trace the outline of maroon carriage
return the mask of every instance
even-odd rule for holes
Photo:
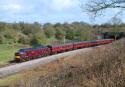
[[[92,44],[89,43],[91,42],[85,41],[81,42],[78,42],[74,43],[73,47],[75,48],[73,49],[78,49],[88,47]]]
[[[59,45],[55,45],[49,46],[51,50],[51,54],[54,54],[64,52],[69,51],[73,49],[73,44],[72,43],[68,43],[68,44]]]

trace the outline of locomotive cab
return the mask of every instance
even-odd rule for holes
[[[15,61],[20,61],[21,60],[21,56],[19,52],[16,52],[15,55]]]
[[[20,56],[19,52],[16,52],[15,55],[15,60],[20,60],[21,57]]]
[[[26,58],[26,52],[16,52],[15,55],[15,61],[20,62],[24,61]]]
[[[26,49],[20,49],[19,51],[15,53],[15,59],[17,62],[21,62],[25,57],[26,56],[26,52],[25,52],[27,50],[27,48]],[[29,48],[28,49],[29,49]]]

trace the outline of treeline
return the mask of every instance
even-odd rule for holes
[[[94,32],[98,33],[111,32],[125,32],[125,24],[123,23],[119,24],[115,24],[105,23],[106,24],[96,25],[93,26]]]
[[[82,22],[74,22],[69,24],[67,23],[62,24],[58,23],[55,24],[47,23],[43,25],[37,22],[31,23],[33,24],[29,23],[23,23],[25,22],[16,23],[10,23],[0,22],[0,44],[11,44],[15,43],[26,44],[35,45],[42,44],[46,44],[50,43],[51,40],[56,40],[60,41],[65,39],[66,40],[89,40],[93,39],[92,34],[93,36],[92,32],[92,28],[89,24]]]

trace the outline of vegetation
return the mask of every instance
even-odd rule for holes
[[[6,78],[0,80],[0,83],[2,83],[4,87],[4,82],[12,79],[12,82],[9,82],[9,86],[12,87],[22,87],[20,86],[27,87],[50,87],[48,86],[55,87],[124,87],[125,85],[125,64],[124,66],[125,60],[125,53],[124,55],[125,47],[125,43],[124,45],[125,40],[121,40],[119,41],[109,45],[100,47],[101,48],[92,49],[90,52],[86,53],[82,52],[79,54],[73,57],[65,58],[63,58],[54,62],[37,68],[29,71],[26,71],[21,74],[22,73],[15,75],[19,77],[17,78],[13,78],[16,76],[13,76]]]
[[[19,48],[15,46],[15,48],[13,48],[9,51],[9,50],[5,48],[3,48],[7,45],[8,47],[9,45],[12,46],[20,44],[24,45],[33,46],[37,46],[42,44],[44,45],[51,44],[55,44],[64,43],[65,41],[69,41],[90,40],[95,39],[97,38],[93,36],[97,33],[100,33],[104,31],[115,31],[113,32],[124,31],[125,33],[124,29],[125,25],[119,22],[119,20],[120,19],[116,19],[112,21],[111,22],[111,23],[102,24],[101,26],[96,25],[93,27],[90,25],[86,23],[82,22],[75,22],[68,24],[69,23],[59,24],[61,23],[53,24],[47,23],[43,25],[40,24],[36,22],[31,24],[27,23],[19,22],[21,23],[8,23],[0,22],[0,45],[2,48],[0,48],[3,52],[0,52],[1,53],[0,57],[0,61],[3,62],[4,62],[5,59],[6,61],[12,58],[13,58],[14,52]],[[117,21],[117,23],[118,24],[118,21],[120,24],[118,25],[115,25],[116,23],[115,21]],[[8,53],[8,54],[7,56],[6,53]],[[4,47],[3,44],[5,45]]]
[[[0,51],[1,49],[0,56],[0,61],[1,63],[9,61],[13,58],[14,54],[14,52],[18,50],[18,49],[22,47],[16,47],[18,44],[32,46],[44,45],[57,43],[58,42],[63,42],[64,40],[64,39],[69,41],[70,40],[90,40],[90,38],[88,36],[89,35],[87,31],[91,31],[92,29],[89,24],[88,24],[77,22],[77,26],[75,23],[68,24],[68,23],[63,24],[57,23],[58,24],[53,24],[47,23],[43,25],[36,22],[32,23],[26,23],[22,22],[18,23],[10,23],[0,22]],[[83,33],[77,32],[77,34],[76,35],[76,31],[79,31],[79,26],[81,31],[82,29]],[[87,35],[85,36],[84,36],[77,38],[78,36],[83,34]],[[11,46],[14,46],[14,48],[10,49]],[[92,33],[92,32],[90,33],[91,35]],[[89,30],[88,28],[89,26]],[[7,48],[8,46],[8,50]]]
[[[70,24],[66,23],[62,24],[59,23],[55,24],[45,23],[47,24],[42,25],[36,22],[31,24],[27,23],[19,22],[21,23],[8,23],[0,22],[0,44],[17,44],[30,45],[32,46],[42,44],[52,44],[49,42],[51,42],[49,38],[55,38],[55,40],[62,41],[65,39],[66,40],[87,40],[96,39],[93,37],[95,30],[100,31],[94,27],[93,29],[92,26],[86,23],[82,22],[74,22]],[[119,26],[124,26],[124,24],[115,25],[116,23],[116,22],[115,23],[114,25],[109,23],[101,25],[103,28],[103,26],[107,28],[107,26],[111,26],[110,28],[114,30],[110,30],[116,32],[120,31]],[[112,23],[114,23],[114,21],[120,22],[115,19]],[[101,28],[101,30],[103,30],[105,31],[106,29]],[[99,27],[98,24],[97,27]],[[109,29],[108,31],[110,31]]]
[[[4,64],[8,64],[8,62],[12,61],[14,58],[14,53],[20,49],[21,48],[27,47],[29,46],[24,46],[19,44],[13,45],[1,44],[0,47],[0,66],[3,66]]]
[[[68,59],[62,59],[44,66],[39,67],[35,69],[22,73],[6,78],[0,80],[0,85],[3,86],[9,85],[13,87],[67,87],[100,87],[124,87],[125,85],[125,63],[125,53],[124,55],[125,50],[125,46],[124,44],[125,40],[121,40],[121,41],[114,43],[111,47],[111,45],[104,46],[100,48],[96,49],[93,49],[92,52],[83,54],[83,53],[80,54]],[[90,13],[94,14],[94,17],[103,13],[103,11],[109,8],[118,8],[122,9],[119,13],[115,15],[111,21],[110,23],[103,24],[99,26],[100,25],[94,25],[92,28],[89,24],[82,22],[74,22],[70,24],[66,23],[62,24],[59,23],[55,24],[51,24],[49,23],[42,25],[36,22],[31,24],[27,23],[19,22],[21,23],[8,23],[0,22],[0,64],[5,63],[11,59],[9,58],[13,58],[13,55],[15,51],[25,45],[36,46],[42,44],[51,44],[52,42],[56,42],[66,40],[90,40],[95,39],[94,34],[96,34],[104,32],[125,32],[124,27],[125,29],[125,24],[122,24],[121,20],[115,17],[124,10],[125,6],[125,1],[123,0],[89,0],[92,2],[87,4],[87,11]],[[21,47],[16,45],[21,44]]]
[[[37,44],[46,44],[48,43],[47,39],[53,37],[60,40],[61,38],[61,40],[65,38],[66,39],[72,40],[77,39],[87,40],[86,39],[86,37],[84,38],[83,35],[81,39],[81,37],[77,38],[76,39],[77,35],[79,35],[83,34],[83,33],[77,32],[77,33],[76,35],[76,31],[79,31],[79,29],[83,31],[84,33],[85,34],[86,32],[86,36],[87,36],[88,35],[86,31],[91,31],[92,29],[89,24],[81,23],[80,22],[69,24],[65,23],[67,24],[59,24],[61,23],[53,24],[47,23],[43,25],[40,24],[36,22],[32,24],[20,22],[21,23],[7,23],[1,22],[0,25],[0,44],[11,44],[15,43],[26,44],[36,45]],[[87,39],[89,40],[90,38],[88,37]],[[85,29],[85,32],[84,31]]]
[[[124,11],[125,5],[125,1],[123,0],[89,0],[88,4],[85,6],[87,6],[86,9],[89,13],[94,15],[95,16],[99,16],[100,14],[104,14],[104,11],[108,9],[114,9],[118,8],[119,10],[120,11],[116,14],[114,15],[116,16],[123,11]]]

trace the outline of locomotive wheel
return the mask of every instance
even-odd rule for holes
[[[30,61],[31,59],[32,58],[28,58],[27,61]]]
[[[16,63],[21,63],[21,60],[15,60]]]
[[[41,58],[41,55],[39,55],[39,58]]]
[[[44,55],[41,55],[41,57],[44,57]]]
[[[45,54],[45,57],[49,55],[47,54]]]
[[[34,59],[36,59],[35,55],[33,58]]]
[[[29,58],[27,58],[23,60],[25,61],[23,62],[28,61]]]
[[[25,62],[26,60],[25,59],[21,59],[20,62]]]
[[[24,61],[29,61],[30,59],[31,58],[28,58],[24,59]]]
[[[32,56],[31,60],[35,59],[33,58]]]

